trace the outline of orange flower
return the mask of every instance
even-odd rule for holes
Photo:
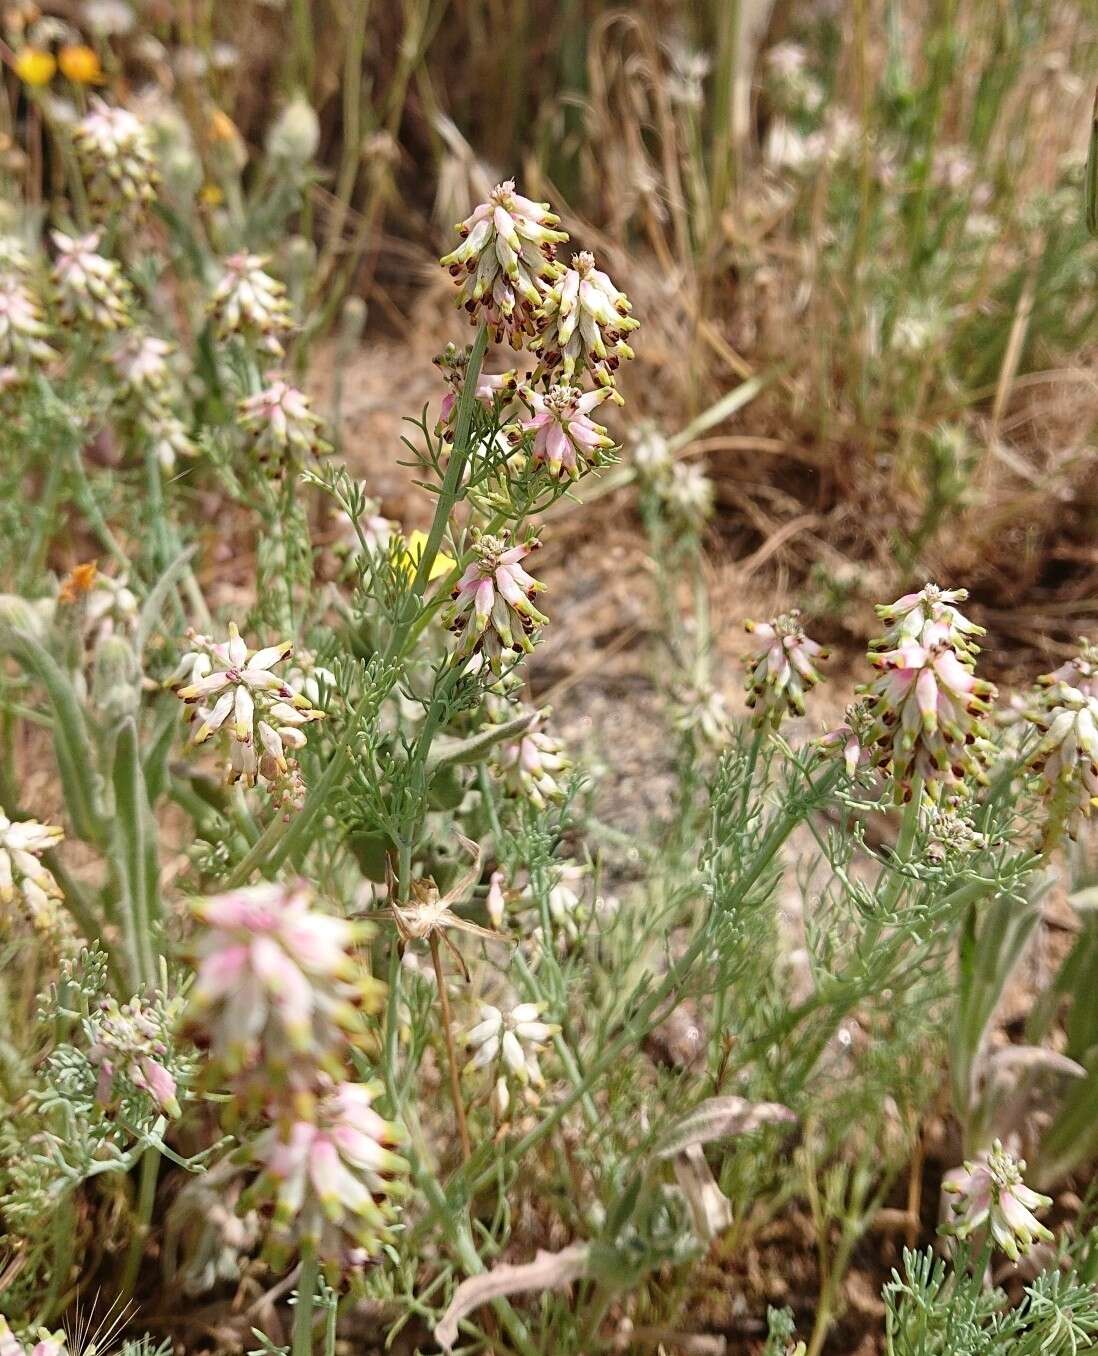
[[[70,44],[62,47],[59,53],[58,64],[63,75],[73,83],[86,85],[103,83],[104,77],[98,54],[89,46],[82,44]]]
[[[80,596],[89,592],[94,586],[98,571],[96,561],[89,561],[75,566],[62,582],[58,597],[59,602],[66,604],[74,604]]]
[[[32,87],[40,87],[49,83],[56,71],[56,61],[52,54],[44,49],[28,46],[16,54],[13,65],[16,75],[26,84]]]

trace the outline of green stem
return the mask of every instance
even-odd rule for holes
[[[439,497],[439,501],[426,544],[420,557],[412,588],[416,597],[421,598],[427,584],[454,506],[458,498],[469,449],[468,445],[477,385],[488,342],[488,327],[482,323],[470,352],[457,409],[454,439],[454,450],[449,461]]]
[[[309,838],[312,827],[349,765],[353,741],[369,705],[384,699],[371,689],[355,707],[327,767],[310,792],[300,813],[289,824],[280,816],[269,823],[266,830],[226,880],[224,889],[238,888],[261,866],[273,873],[289,855]],[[420,559],[412,587],[415,598],[421,599],[460,490],[462,474],[467,460],[476,386],[487,345],[488,330],[482,325],[472,348],[456,416],[454,447],[440,493],[432,525]],[[395,627],[384,656],[387,662],[404,656],[410,641],[414,639],[416,614]]]
[[[319,1275],[319,1264],[315,1242],[307,1240],[302,1243],[300,1253],[301,1260],[297,1288],[292,1333],[291,1356],[312,1356],[312,1328],[317,1286]]]
[[[660,1010],[681,988],[699,957],[712,940],[712,927],[706,922],[700,926],[688,948],[667,972],[662,982],[645,997],[635,994],[639,1001],[635,1013],[625,1020],[619,1034],[604,1047],[601,1053],[589,1067],[581,1083],[552,1108],[543,1120],[512,1146],[506,1158],[516,1162],[542,1141],[620,1059],[630,1047],[636,1047],[660,1019]],[[741,905],[798,823],[805,817],[798,807],[791,807],[781,814],[768,834],[752,866],[740,879],[723,908],[724,912],[733,911]],[[469,1188],[470,1197],[490,1186],[497,1178],[500,1166],[498,1160],[474,1179]],[[827,794],[838,780],[840,769],[834,766],[812,788],[812,802]]]
[[[132,1297],[151,1227],[159,1170],[160,1154],[157,1149],[149,1147],[142,1156],[137,1204],[133,1230],[124,1264],[120,1292],[120,1302],[125,1306]]]

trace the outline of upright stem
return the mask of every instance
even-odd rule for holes
[[[141,1157],[140,1179],[134,1227],[124,1265],[120,1291],[120,1300],[124,1304],[131,1298],[134,1289],[151,1226],[160,1164],[160,1152],[151,1146]]]
[[[453,448],[439,496],[439,500],[426,544],[420,557],[413,585],[413,591],[417,598],[421,597],[426,587],[457,497],[468,456],[468,445],[477,385],[488,342],[488,327],[482,323],[471,350],[457,407]]]
[[[264,866],[270,872],[275,871],[297,846],[307,840],[313,825],[346,771],[360,720],[371,702],[380,700],[376,692],[368,691],[352,713],[331,760],[311,790],[300,813],[290,823],[280,817],[271,821],[262,835],[226,880],[225,889],[235,888],[245,883],[255,869]],[[421,599],[458,495],[466,462],[476,386],[488,341],[487,327],[481,326],[471,351],[456,417],[454,447],[440,493],[428,539],[418,563],[413,589],[416,598]],[[384,658],[390,660],[402,657],[409,642],[416,634],[413,616],[394,628]]]
[[[298,1279],[292,1334],[291,1356],[312,1356],[312,1326],[319,1269],[316,1245],[311,1241],[302,1242],[300,1254],[300,1271]]]
[[[465,1163],[469,1161],[472,1153],[464,1107],[459,1072],[453,1040],[450,1004],[441,960],[438,936],[432,932],[429,942],[438,995],[441,1020],[444,1034],[449,1071],[450,1090]]]

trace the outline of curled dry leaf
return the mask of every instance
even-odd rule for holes
[[[731,1202],[721,1190],[706,1160],[701,1145],[694,1143],[674,1156],[673,1167],[676,1182],[686,1198],[691,1214],[694,1229],[700,1240],[707,1243],[731,1226],[733,1215]]]
[[[587,1269],[589,1248],[587,1244],[573,1244],[557,1252],[538,1251],[533,1262],[522,1264],[502,1264],[483,1274],[468,1278],[459,1284],[444,1315],[433,1331],[435,1339],[446,1351],[451,1351],[457,1339],[459,1321],[484,1303],[519,1292],[563,1289],[585,1275]]]
[[[754,1131],[765,1125],[778,1124],[796,1124],[796,1114],[782,1103],[752,1102],[737,1096],[725,1096],[707,1099],[673,1125],[657,1146],[656,1153],[661,1160],[674,1159],[688,1148]]]

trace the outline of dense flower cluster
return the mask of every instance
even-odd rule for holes
[[[276,1265],[284,1265],[293,1247],[307,1241],[334,1270],[358,1269],[373,1259],[390,1236],[408,1164],[394,1150],[403,1139],[399,1126],[382,1118],[371,1106],[380,1089],[376,1084],[341,1082],[321,1086],[317,1094],[298,1097],[294,1107],[245,1147],[241,1156],[260,1169],[258,1178],[241,1199],[242,1210],[268,1203],[274,1204],[267,1254]]]
[[[582,250],[545,291],[538,313],[538,334],[529,346],[541,356],[539,372],[560,373],[565,383],[570,383],[587,370],[600,386],[612,387],[619,362],[635,355],[623,337],[640,325],[631,315],[631,306],[626,296],[613,283],[607,274],[596,268],[593,255]]]
[[[535,461],[544,464],[554,478],[577,479],[596,452],[613,447],[613,439],[608,436],[606,428],[589,417],[592,410],[610,396],[610,390],[602,389],[586,392],[567,384],[558,384],[543,393],[526,386],[522,392],[522,398],[531,410],[530,416],[518,421],[516,436],[532,435],[531,453]]]
[[[285,679],[276,676],[272,670],[292,654],[290,641],[252,651],[240,636],[235,623],[230,623],[228,641],[216,642],[192,632],[188,634],[192,646],[165,684],[190,708],[188,719],[194,724],[193,744],[200,745],[217,733],[227,737],[229,762],[225,773],[230,781],[277,783],[291,769],[287,750],[296,751],[305,745],[304,726],[324,715]]]
[[[707,685],[689,684],[675,690],[671,714],[672,723],[676,729],[715,749],[723,748],[732,738],[732,720],[724,693]]]
[[[1038,678],[1037,683],[1043,687],[1057,689],[1061,684],[1076,689],[1089,698],[1098,697],[1098,646],[1081,636],[1079,653],[1051,672]]]
[[[506,788],[513,794],[529,801],[538,809],[545,810],[549,804],[562,801],[567,793],[561,778],[572,766],[562,742],[548,732],[544,727],[549,714],[549,707],[535,714],[528,727],[517,739],[501,743],[496,754],[496,762]]]
[[[215,1063],[231,1075],[259,1069],[265,1078],[308,1084],[313,1064],[338,1073],[344,1047],[362,1041],[361,1011],[377,998],[377,986],[362,974],[353,950],[364,934],[363,926],[315,909],[311,888],[300,881],[289,885],[262,884],[196,900],[191,909],[204,928],[197,949],[197,975],[188,1016],[189,1028],[201,1033]]]
[[[1050,828],[1054,837],[1061,824],[1074,837],[1082,820],[1098,803],[1098,694],[1090,695],[1082,688],[1060,682],[1042,692],[1042,701],[1026,710],[1026,717],[1040,731],[1040,738],[1026,761],[1030,770],[1041,775],[1044,792],[1053,800],[1053,818]]]
[[[219,338],[237,336],[254,343],[276,358],[284,355],[280,339],[288,333],[292,326],[285,286],[265,271],[267,261],[264,257],[240,251],[224,260],[224,270],[212,297],[210,309]]]
[[[1031,1190],[1023,1182],[1026,1161],[1014,1158],[997,1140],[988,1153],[975,1161],[966,1161],[963,1168],[948,1175],[942,1188],[957,1197],[953,1204],[952,1232],[963,1240],[987,1227],[995,1244],[1014,1261],[1029,1251],[1036,1241],[1052,1241],[1052,1233],[1036,1219],[1034,1212],[1051,1204],[1051,1198]]]
[[[5,1317],[0,1313],[0,1356],[68,1356],[67,1341],[64,1333],[59,1331],[51,1334],[44,1329],[40,1329],[38,1339],[33,1346],[28,1349],[15,1337]]]
[[[239,425],[253,436],[256,456],[261,459],[281,463],[291,459],[322,455],[332,450],[322,435],[323,422],[312,410],[310,398],[303,392],[287,383],[281,376],[272,375],[266,388],[240,402]]]
[[[543,284],[556,278],[555,245],[567,239],[567,233],[554,229],[560,220],[549,210],[549,204],[535,202],[516,193],[513,179],[495,186],[486,202],[479,205],[470,216],[456,227],[463,242],[440,261],[460,282],[458,301],[477,323],[482,316],[498,343],[506,337],[512,347],[521,349],[524,337],[531,337],[538,331],[536,318],[543,299]]]
[[[839,752],[843,759],[848,775],[853,777],[859,768],[868,764],[869,756],[866,745],[873,722],[869,705],[864,699],[847,706],[842,723],[815,741],[815,746],[827,753]]]
[[[520,563],[539,543],[533,538],[519,545],[511,545],[507,537],[474,533],[474,557],[453,591],[453,601],[446,614],[446,624],[460,636],[458,652],[469,656],[482,648],[494,671],[498,672],[505,662],[513,662],[519,650],[530,652],[533,647],[531,634],[548,620],[533,604],[533,596],[545,587],[526,572]]]
[[[131,322],[132,290],[117,262],[98,253],[102,233],[96,231],[77,238],[54,230],[51,236],[58,251],[52,275],[61,318],[68,324],[84,323],[94,330],[111,333],[128,328]]]
[[[28,252],[19,240],[9,236],[0,236],[0,389],[24,378],[33,370],[58,356],[48,341],[51,333],[32,283],[32,266]]]
[[[442,436],[453,424],[468,365],[469,349],[449,344],[434,360],[446,382],[447,390],[441,403],[437,432]],[[478,375],[475,397],[484,407],[490,409],[498,401],[502,407],[506,407],[517,390],[518,384],[517,372],[512,369],[499,374],[489,374],[482,372]]]
[[[864,690],[872,723],[865,740],[873,765],[889,768],[899,800],[909,799],[917,778],[930,794],[936,799],[944,786],[960,784],[967,777],[984,778],[977,743],[984,733],[981,717],[989,711],[994,685],[975,677],[973,670],[978,649],[974,638],[984,633],[954,606],[968,595],[964,590],[945,591],[930,583],[917,593],[908,594],[892,605],[876,609],[888,629],[873,645],[868,659],[882,674]]]
[[[367,1043],[362,1013],[376,1009],[381,992],[355,953],[366,926],[316,909],[310,887],[299,881],[286,885],[265,883],[194,901],[192,908],[203,929],[197,944],[197,976],[187,1017],[188,1030],[209,1049],[214,1068],[230,1081],[237,1101],[263,1111],[267,1126],[243,1146],[239,1157],[260,1171],[239,1204],[242,1211],[269,1202],[274,1208],[268,1242],[271,1259],[281,1265],[294,1245],[311,1244],[334,1270],[359,1267],[373,1257],[387,1238],[405,1162],[391,1151],[401,1137],[396,1126],[382,1119],[371,1107],[377,1088],[348,1075],[351,1053]]]
[[[155,200],[157,175],[152,138],[146,126],[131,112],[93,97],[90,110],[77,124],[72,135],[92,202],[116,210],[119,198],[126,203],[146,203]]]
[[[120,386],[120,403],[137,437],[146,439],[166,474],[174,470],[178,456],[194,456],[197,449],[176,411],[183,405],[183,384],[174,364],[175,346],[158,336],[135,329],[124,334],[109,356]]]
[[[786,713],[803,716],[805,712],[804,694],[822,679],[815,666],[817,661],[827,658],[827,650],[805,635],[798,612],[792,611],[765,622],[745,621],[744,627],[759,643],[747,658],[746,701],[754,713],[753,722],[757,726],[769,725],[776,729]]]
[[[60,913],[56,903],[62,898],[62,893],[53,875],[39,859],[42,854],[59,843],[64,836],[62,828],[29,819],[12,821],[0,809],[0,904],[7,905],[20,901],[35,928],[48,935],[57,929]]]
[[[89,1060],[100,1070],[96,1097],[105,1106],[110,1104],[115,1093],[116,1080],[121,1077],[148,1095],[163,1114],[172,1117],[180,1115],[176,1081],[163,1062],[167,1049],[163,1022],[137,998],[121,1005],[114,997],[104,1000],[93,1021],[94,1037],[88,1051]]]

